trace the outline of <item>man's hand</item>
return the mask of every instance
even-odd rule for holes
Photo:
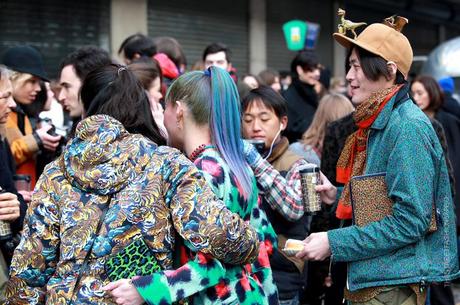
[[[45,125],[35,131],[41,140],[43,144],[43,148],[49,151],[55,151],[59,144],[61,137],[60,135],[55,136],[49,135],[47,132],[53,127],[50,125]]]
[[[10,222],[16,220],[20,215],[20,204],[15,194],[6,192],[7,193],[0,193],[0,220],[4,221],[8,221]]]
[[[296,254],[296,257],[300,259],[307,260],[319,261],[323,260],[331,255],[331,252],[328,239],[327,232],[322,232],[318,233],[313,233],[310,235],[303,241],[305,245],[303,250]]]
[[[329,205],[333,204],[336,201],[337,189],[335,186],[333,186],[326,176],[321,172],[320,173],[321,181],[321,185],[317,185],[315,188],[316,192],[320,193],[320,197],[322,202]]]
[[[31,201],[32,193],[31,191],[19,190],[18,189],[18,193],[21,194],[23,198],[26,203],[30,203]]]
[[[145,301],[140,295],[130,279],[124,279],[112,282],[102,288],[102,290],[106,291],[118,305],[142,305]]]

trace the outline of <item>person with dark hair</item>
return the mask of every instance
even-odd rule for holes
[[[259,88],[251,90],[249,94],[244,98],[242,106],[243,117],[242,124],[243,135],[245,139],[255,139],[264,141],[263,157],[286,179],[285,184],[290,186],[294,189],[300,189],[300,170],[308,166],[308,162],[290,149],[288,140],[280,135],[281,131],[285,128],[287,121],[287,103],[281,95],[268,86],[260,86]],[[264,196],[263,207],[277,234],[278,242],[278,247],[270,258],[270,262],[273,272],[274,279],[279,292],[280,304],[299,304],[299,295],[306,282],[307,265],[295,258],[286,256],[281,249],[285,248],[286,239],[301,239],[307,236],[310,218],[307,214],[297,219],[290,217],[268,202]],[[332,203],[335,199],[335,190],[324,175],[321,196],[325,202]],[[289,193],[278,197],[278,206],[282,206],[292,200]],[[263,191],[267,193],[274,192],[277,184],[273,183],[269,189]],[[298,193],[294,195],[300,196]]]
[[[440,79],[439,78],[438,83],[441,89],[444,94],[444,102],[442,106],[443,110],[455,116],[460,120],[460,103],[457,96],[456,96],[454,79],[451,77],[444,77]]]
[[[280,71],[280,76],[281,92],[283,92],[287,90],[292,83],[292,76],[290,71],[284,70],[282,71]]]
[[[212,43],[206,47],[203,53],[202,58],[206,69],[212,66],[216,66],[223,69],[227,71],[231,71],[232,66],[231,59],[231,53],[229,49],[225,44],[221,43]]]
[[[398,24],[388,21],[369,25],[354,39],[340,32],[334,34],[334,39],[349,50],[347,60],[350,65],[346,78],[350,85],[351,99],[357,109],[353,114],[358,130],[348,137],[337,164],[337,181],[345,184],[337,205],[336,216],[341,220],[353,219],[354,224],[348,227],[311,234],[304,241],[304,249],[297,254],[298,258],[310,260],[322,260],[330,256],[334,262],[348,262],[345,298],[353,304],[377,304],[390,302],[394,304],[425,304],[427,286],[432,282],[448,282],[458,277],[458,263],[455,230],[455,218],[446,160],[442,147],[429,119],[414,103],[409,95],[409,87],[406,81],[413,58],[413,52],[409,41],[401,32],[401,22],[407,23],[407,19],[397,16]]]
[[[157,48],[153,40],[149,37],[145,35],[140,33],[136,33],[127,37],[121,44],[118,50],[118,55],[122,55],[125,64],[129,64],[133,61],[142,57],[146,57],[150,58],[154,56],[157,52]]]
[[[460,160],[458,157],[460,154],[460,120],[454,115],[445,111],[442,107],[444,102],[444,96],[437,82],[433,77],[426,75],[422,75],[414,78],[411,87],[412,93],[414,100],[423,112],[432,120],[436,120],[442,125],[445,135],[447,144],[448,156],[452,164],[455,178],[455,187],[453,190],[455,207],[457,207],[457,221],[460,223],[460,193]],[[460,224],[456,225],[460,230]]]
[[[87,117],[80,122],[75,134],[60,157],[48,166],[39,181],[26,216],[21,242],[14,254],[9,281],[6,288],[7,304],[41,304],[46,301],[55,304],[114,304],[109,295],[101,288],[110,282],[106,268],[106,261],[115,255],[125,255],[126,260],[132,258],[123,250],[141,238],[153,254],[154,259],[162,270],[172,269],[178,240],[183,240],[185,246],[230,264],[241,264],[252,262],[257,255],[259,247],[257,233],[237,215],[229,211],[222,202],[218,200],[196,167],[177,150],[163,145],[165,141],[157,128],[150,111],[149,101],[144,89],[131,71],[123,66],[112,64],[97,68],[86,76],[81,89],[81,97]]]
[[[162,75],[160,66],[155,59],[141,58],[128,65],[128,67],[138,79],[147,93],[149,98],[151,111],[155,121],[165,139],[168,135],[163,122],[164,117],[163,113],[164,109],[162,105],[162,101],[163,95],[161,91],[162,89]]]
[[[212,66],[216,66],[221,68],[227,71],[231,76],[235,83],[238,83],[238,78],[236,72],[237,72],[235,68],[232,64],[231,57],[232,54],[229,48],[224,43],[216,42],[218,43],[213,43],[207,46],[204,51],[202,57],[203,62],[206,69]]]
[[[245,74],[241,79],[241,81],[245,83],[252,89],[258,88],[260,84],[260,80],[259,79],[256,75],[250,74]]]
[[[179,74],[183,74],[185,72],[187,64],[186,57],[182,47],[176,39],[172,37],[163,36],[161,37],[157,37],[153,39],[154,44],[157,50],[157,53],[163,53],[167,55],[174,63],[179,70]]]
[[[292,83],[289,87],[283,94],[288,103],[288,116],[289,120],[284,134],[291,143],[301,139],[302,135],[308,128],[312,120],[318,104],[318,96],[314,88],[318,83],[320,75],[320,69],[319,62],[315,54],[310,51],[300,51],[296,56],[291,63]]]
[[[22,109],[29,119],[33,130],[51,127],[52,130],[47,133],[54,136],[58,134],[55,132],[56,128],[50,118],[43,120],[40,117],[40,113],[44,111],[50,110],[52,101],[54,98],[54,93],[50,90],[49,83],[41,81],[40,84],[40,88],[41,88],[32,104],[26,104],[22,105]],[[40,176],[45,166],[56,158],[62,151],[62,146],[65,145],[66,139],[65,140],[66,133],[60,133],[61,138],[58,145],[54,151],[46,150],[40,150],[36,156],[36,177]],[[62,108],[60,108],[62,116],[63,115]]]
[[[269,86],[274,90],[277,92],[281,92],[280,74],[275,70],[269,69],[268,69],[261,71],[258,75],[258,76],[260,80],[260,84],[263,85]]]
[[[107,51],[95,46],[86,46],[78,49],[66,56],[61,63],[60,68],[60,79],[59,81],[61,88],[60,92],[57,98],[62,104],[65,110],[68,111],[70,116],[74,122],[72,130],[74,129],[81,118],[83,113],[83,107],[79,97],[79,92],[82,84],[87,74],[99,67],[104,66],[111,63],[112,61]]]
[[[33,190],[37,178],[36,171],[36,156],[40,150],[55,151],[59,144],[61,136],[53,136],[47,133],[52,126],[45,126],[37,129],[33,129],[29,117],[23,110],[21,105],[28,105],[34,103],[38,94],[41,90],[40,81],[49,81],[44,70],[42,56],[35,48],[28,46],[18,46],[8,49],[3,56],[3,63],[13,71],[10,77],[13,88],[13,97],[17,105],[14,112],[9,115],[6,124],[6,137],[9,144],[17,166],[16,171],[19,174],[29,175],[31,178],[31,186]]]

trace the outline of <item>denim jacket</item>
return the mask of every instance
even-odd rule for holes
[[[458,265],[454,209],[445,158],[441,146],[428,118],[413,102],[407,94],[408,89],[406,85],[388,102],[372,125],[368,140],[365,174],[385,173],[389,196],[394,202],[392,215],[362,227],[355,226],[329,231],[328,236],[333,260],[348,262],[348,288],[353,291],[363,288],[414,283],[445,282],[458,277]],[[433,201],[436,207],[437,223],[437,232],[428,233],[432,212]]]

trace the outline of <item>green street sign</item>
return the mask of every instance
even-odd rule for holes
[[[307,30],[307,24],[305,21],[297,20],[291,20],[283,25],[283,30],[287,45],[288,50],[296,51],[304,49],[305,45],[305,38]]]

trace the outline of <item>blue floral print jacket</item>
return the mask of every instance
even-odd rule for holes
[[[26,216],[22,238],[13,258],[10,280],[7,284],[7,304],[67,304],[73,295],[74,304],[113,304],[112,300],[100,288],[109,282],[104,270],[104,264],[108,256],[127,246],[135,236],[142,235],[148,245],[155,253],[158,261],[163,269],[172,269],[176,232],[184,239],[191,250],[211,255],[227,263],[236,264],[251,262],[258,256],[258,234],[237,215],[229,211],[222,202],[217,199],[196,167],[176,150],[168,147],[160,147],[140,135],[129,134],[118,121],[108,116],[98,115],[83,120],[78,126],[75,138],[70,142],[59,159],[47,166],[37,185]],[[94,244],[89,259],[89,264],[74,294],[74,286],[85,256],[93,240]],[[95,231],[104,206],[110,195],[112,199],[97,237]]]

